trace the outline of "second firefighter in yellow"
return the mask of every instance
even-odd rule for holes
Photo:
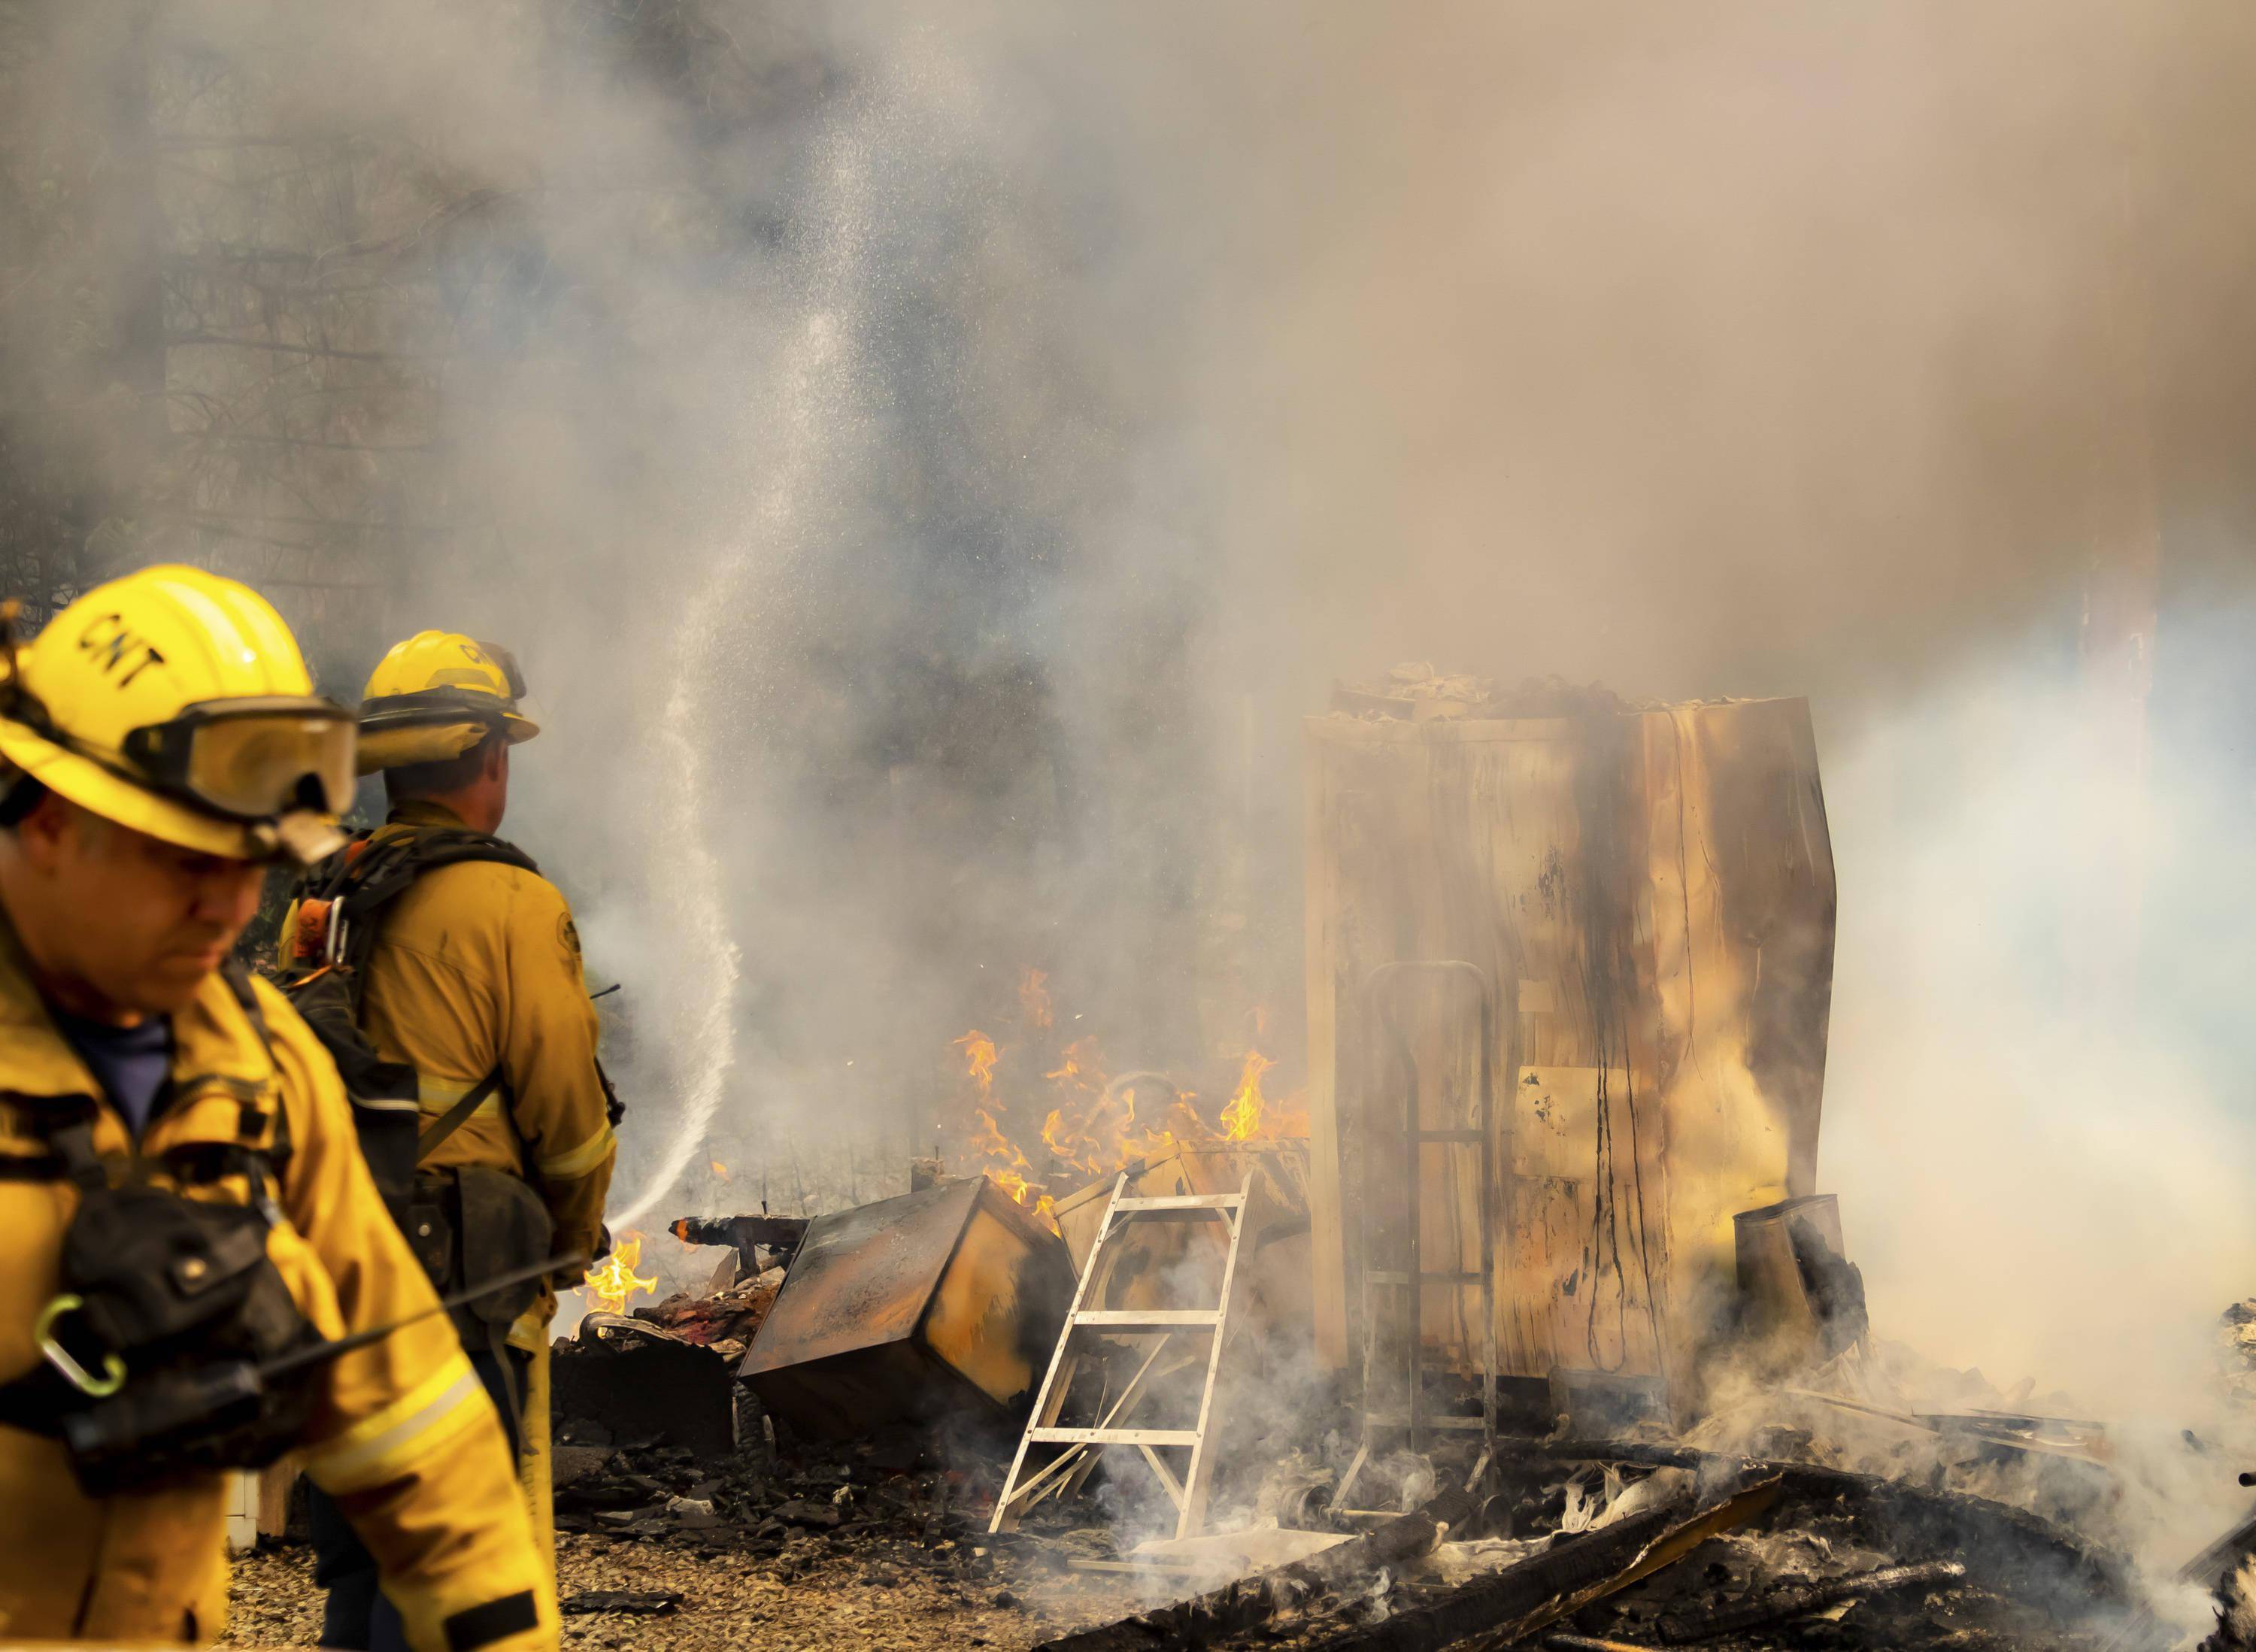
[[[615,1160],[614,1103],[596,1058],[598,1021],[585,980],[577,935],[566,899],[518,851],[495,838],[507,809],[511,749],[539,732],[538,720],[508,651],[454,632],[424,632],[393,648],[371,674],[361,710],[360,767],[384,773],[389,817],[355,852],[370,867],[419,855],[434,862],[384,902],[359,969],[358,1027],[379,1055],[412,1067],[426,1134],[417,1173],[419,1211],[454,1232],[455,1267],[474,1279],[519,1260],[476,1253],[525,1226],[489,1197],[497,1172],[532,1190],[553,1232],[533,1242],[536,1254],[600,1253],[603,1205]],[[579,1282],[575,1277],[553,1281],[507,1326],[463,1324],[470,1352],[506,1410],[514,1412],[538,1540],[549,1540],[546,1361],[554,1287]],[[343,1645],[373,1572],[362,1562],[359,1584],[332,1584],[328,1640]],[[349,1536],[328,1523],[342,1554],[324,1555],[324,1574],[342,1575],[355,1564]]]
[[[490,1074],[500,1074],[496,1091],[422,1161],[426,1168],[481,1166],[521,1176],[540,1193],[554,1225],[553,1252],[596,1255],[616,1150],[610,1091],[597,1062],[597,1018],[587,990],[577,932],[564,895],[536,871],[501,860],[471,860],[425,872],[388,907],[365,970],[360,1025],[380,1053],[415,1068],[426,1119],[440,1116]],[[498,833],[507,810],[511,749],[540,731],[513,660],[504,649],[457,634],[427,631],[393,647],[370,676],[362,706],[361,768],[383,772],[391,812],[370,847],[424,834]],[[542,1351],[555,1304],[553,1292],[511,1334],[513,1345]]]

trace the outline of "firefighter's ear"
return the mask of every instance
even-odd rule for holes
[[[10,823],[25,859],[37,871],[45,872],[52,871],[63,853],[75,826],[73,808],[52,791],[28,781],[34,790],[27,807]]]

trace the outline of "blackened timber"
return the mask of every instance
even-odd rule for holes
[[[1680,1559],[1709,1538],[1736,1528],[1768,1509],[1780,1496],[1780,1483],[1773,1478],[1740,1490],[1718,1502],[1696,1508],[1688,1498],[1627,1517],[1609,1526],[1561,1539],[1543,1552],[1449,1591],[1436,1599],[1399,1609],[1378,1622],[1358,1626],[1314,1643],[1320,1652],[1433,1652],[1475,1638],[1482,1647],[1505,1647]]]
[[[1446,1528],[1461,1528],[1477,1507],[1471,1497],[1452,1490],[1421,1508],[1322,1554],[1167,1606],[1043,1642],[1033,1652],[1188,1652],[1265,1622],[1286,1607],[1322,1595],[1358,1592],[1380,1571],[1430,1552]]]
[[[1670,1645],[1681,1645],[1730,1635],[1780,1620],[1809,1615],[1844,1603],[1902,1590],[1956,1584],[1965,1578],[1966,1567],[1953,1560],[1880,1568],[1848,1577],[1776,1591],[1747,1602],[1702,1613],[1672,1616],[1661,1624],[1662,1641]]]
[[[1863,1521],[1895,1553],[1947,1553],[1963,1558],[1984,1587],[2041,1606],[2057,1615],[2074,1615],[2081,1600],[2122,1604],[2133,1596],[2129,1560],[2036,1514],[1972,1494],[1927,1488],[1880,1476],[1795,1462],[1738,1458],[1684,1447],[1638,1441],[1538,1442],[1532,1450],[1551,1459],[1690,1469],[1705,1477],[1721,1474],[1779,1476],[1788,1498],[1810,1504],[1836,1503]]]

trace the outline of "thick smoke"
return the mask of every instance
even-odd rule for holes
[[[512,830],[575,894],[597,979],[627,981],[612,1034],[633,1112],[620,1201],[641,1217],[740,1200],[704,1163],[758,1175],[845,1140],[878,1141],[885,1189],[940,1104],[948,1039],[1007,1012],[1022,969],[1042,968],[1122,1068],[1213,1063],[1256,1005],[1297,1025],[1298,727],[1331,684],[1414,658],[1512,679],[1554,672],[1641,696],[1808,693],[1815,702],[1842,886],[1837,1025],[1823,1154],[1887,1333],[2119,1405],[2167,1406],[2188,1391],[2203,1317],[2244,1290],[2249,899],[2248,436],[2251,25],[2224,4],[1988,4],[1335,7],[685,4],[181,4],[53,10],[0,67],[46,89],[9,128],[53,118],[98,137],[74,188],[162,208],[9,251],[8,326],[10,463],[81,475],[79,516],[104,556],[196,555],[272,585],[343,694],[390,635],[441,623],[515,643],[552,715],[520,761]],[[101,418],[132,343],[57,355],[85,270],[140,233],[170,247],[166,330],[237,341],[172,344],[162,364],[173,441],[161,462]],[[2159,561],[2151,738],[2122,738],[2115,595]],[[257,434],[188,442],[179,433],[302,395],[328,409],[318,469],[257,469]],[[286,382],[250,371],[285,347],[328,351]],[[244,537],[344,518],[312,551]],[[298,249],[230,285],[249,246]]]

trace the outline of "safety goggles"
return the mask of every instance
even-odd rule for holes
[[[359,717],[363,731],[372,733],[389,728],[424,724],[455,714],[468,713],[481,718],[513,717],[535,725],[544,721],[541,710],[528,692],[526,681],[511,651],[499,645],[480,640],[476,645],[503,674],[508,697],[501,700],[488,688],[445,684],[408,693],[383,696],[364,702]]]
[[[354,715],[332,701],[314,697],[272,696],[214,701],[190,706],[173,720],[133,730],[124,739],[122,754],[155,789],[182,798],[210,812],[248,822],[270,821],[294,808],[311,808],[340,816],[351,808],[356,787],[355,747],[357,733]]]
[[[479,639],[476,645],[503,672],[507,686],[509,697],[513,704],[526,700],[528,694],[526,682],[511,651],[502,646]]]

